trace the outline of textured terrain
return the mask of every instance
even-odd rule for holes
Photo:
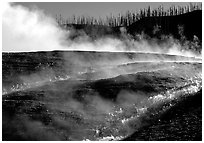
[[[3,53],[2,61],[3,69],[3,81],[2,114],[3,140],[155,140],[202,140],[202,76],[202,64],[200,59],[186,57],[161,54],[141,53],[117,53],[95,52],[64,52],[56,51],[54,52],[18,53]]]

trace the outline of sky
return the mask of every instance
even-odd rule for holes
[[[67,19],[68,18],[74,16],[72,15],[79,16],[89,16],[97,18],[102,17],[100,18],[105,18],[106,16],[110,16],[111,13],[116,16],[120,13],[124,15],[127,10],[132,11],[138,11],[142,8],[146,8],[150,5],[152,9],[157,8],[161,5],[163,5],[164,9],[166,9],[173,5],[184,6],[189,5],[189,3],[187,2],[21,2],[19,3],[15,3],[25,6],[29,8],[36,8],[42,9],[45,13],[54,17],[57,15],[61,14],[63,18]]]

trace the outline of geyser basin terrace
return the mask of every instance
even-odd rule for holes
[[[45,83],[45,82],[61,80],[71,78],[79,78],[91,80],[95,79],[108,78],[115,77],[121,74],[135,73],[141,71],[158,70],[162,68],[163,64],[170,66],[170,70],[173,63],[185,62],[190,63],[201,63],[201,59],[192,57],[184,57],[184,56],[149,53],[127,52],[107,52],[85,51],[51,51],[49,52],[31,52],[9,53],[2,53],[2,67],[3,74],[2,78],[3,84],[3,91],[8,85],[10,89],[11,88],[20,88],[25,84],[29,83],[28,87],[29,86],[40,85]],[[90,72],[91,74],[89,78]]]
[[[53,51],[50,52],[10,53],[3,53],[2,61],[3,69],[3,91],[2,104],[3,106],[2,113],[3,140],[119,140],[123,139],[132,140],[201,140],[202,134],[202,105],[201,101],[202,79],[202,64],[200,59],[173,55],[158,54],[150,53],[95,52],[91,51],[84,52],[74,51]]]

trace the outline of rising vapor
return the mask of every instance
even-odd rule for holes
[[[137,52],[154,53],[158,53],[174,55],[180,55],[190,57],[199,57],[189,50],[182,50],[181,44],[175,41],[172,37],[167,41],[164,44],[160,45],[156,42],[150,42],[143,38],[137,41],[130,38],[125,34],[124,37],[128,37],[122,40],[117,38],[106,37],[97,39],[96,41],[92,41],[88,40],[87,36],[82,36],[76,40],[72,40],[68,38],[71,33],[69,30],[64,30],[58,26],[57,22],[53,18],[49,16],[44,14],[42,10],[36,9],[29,9],[19,5],[11,5],[10,3],[6,3],[4,7],[3,14],[2,30],[3,40],[3,52],[20,52],[43,51],[63,50],[72,51],[74,50],[79,51],[96,51],[119,52]]]
[[[50,17],[46,16],[43,12],[38,9],[33,10],[29,10],[29,9],[19,5],[12,5],[7,3],[3,12],[2,20],[3,20],[2,24],[3,40],[3,52],[14,52],[41,51],[49,51],[58,49],[62,49],[62,45],[61,45],[63,41],[66,36],[67,32],[64,31],[57,27],[57,23]]]

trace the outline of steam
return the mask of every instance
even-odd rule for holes
[[[158,53],[174,55],[180,55],[190,57],[198,57],[198,55],[195,55],[192,51],[184,50],[180,43],[176,42],[170,37],[168,41],[161,45],[160,46],[157,42],[146,40],[143,35],[139,35],[140,39],[138,40],[134,40],[129,36],[122,31],[121,30],[121,35],[126,38],[121,39],[110,37],[100,38],[94,41],[90,40],[91,39],[87,35],[83,35],[79,36],[76,40],[71,40],[69,37],[73,34],[72,30],[64,30],[58,26],[55,20],[51,17],[44,14],[42,10],[36,9],[29,9],[19,5],[13,5],[6,3],[4,7],[2,19],[3,45],[3,52],[20,52],[43,51],[64,50],[71,51],[75,50],[80,51],[96,51],[119,52],[135,52],[154,53]]]
[[[64,62],[62,65],[60,70],[65,72],[62,74],[56,73],[55,69],[47,67],[42,67],[38,72],[27,75],[19,75],[20,82],[16,85],[9,87],[12,92],[26,89],[43,85],[49,82],[53,82],[61,80],[66,80],[72,77],[80,79],[88,79],[86,80],[109,78],[115,77],[122,74],[130,74],[136,72],[146,71],[151,69],[143,66],[138,66],[136,71],[135,68],[118,68],[118,66],[137,62],[181,61],[194,61],[193,59],[180,57],[178,56],[172,59],[165,56],[162,54],[175,55],[179,55],[187,57],[199,57],[202,55],[198,55],[189,50],[184,50],[181,44],[172,37],[170,36],[166,38],[167,40],[161,44],[154,39],[148,41],[143,34],[137,35],[137,40],[134,39],[122,30],[121,31],[122,39],[109,37],[100,38],[94,41],[87,35],[79,35],[75,40],[71,40],[71,35],[74,29],[66,30],[61,29],[54,19],[46,15],[40,9],[29,9],[19,5],[12,5],[9,3],[5,3],[2,18],[3,42],[2,46],[3,48],[3,52],[20,52],[43,51],[63,50],[64,51],[92,51],[121,52],[121,54],[110,56],[107,54],[98,54],[98,56],[84,54],[66,52],[61,55]],[[155,53],[151,55],[136,55],[131,59],[125,54],[126,52],[139,53]],[[3,93],[7,94],[9,92],[3,86]],[[91,76],[85,75],[87,73],[95,73]],[[156,53],[160,55],[153,55]]]
[[[65,38],[67,33],[59,28],[57,27],[57,23],[52,18],[47,16],[41,11],[37,9],[30,10],[24,7],[19,5],[15,5],[11,6],[10,4],[6,3],[5,6],[6,7],[4,11],[3,12],[2,20],[3,20],[2,24],[3,40],[3,52],[7,52],[40,51],[49,51],[58,49],[62,49],[62,45],[61,45]]]
[[[201,57],[201,55],[196,54],[189,50],[185,50],[182,45],[171,36],[167,36],[166,41],[160,43],[155,39],[146,39],[144,35],[141,34],[136,36],[138,40],[134,40],[131,36],[124,32],[124,29],[121,30],[121,35],[123,38],[106,37],[93,40],[85,34],[79,36],[73,40],[71,38],[74,29],[64,30],[60,28],[54,19],[46,15],[40,9],[29,9],[19,5],[12,5],[9,3],[5,3],[2,18],[3,42],[2,46],[3,48],[3,52],[20,52],[43,51],[63,50],[64,51],[93,51],[120,52],[123,54],[116,54],[111,56],[107,54],[101,54],[99,53],[95,56],[83,53],[84,54],[64,52],[61,56],[64,62],[58,64],[62,67],[61,71],[64,71],[65,74],[56,73],[55,69],[47,67],[41,67],[37,73],[33,73],[29,75],[20,75],[20,79],[21,83],[11,88],[13,92],[16,91],[45,84],[49,82],[62,80],[66,80],[72,77],[84,79],[96,79],[109,78],[124,74],[129,74],[135,72],[144,71],[150,68],[141,68],[140,65],[137,71],[133,68],[118,68],[118,66],[137,62],[181,61],[200,61],[200,59],[196,60],[188,57]],[[125,53],[127,52],[138,53],[155,53],[151,55],[134,55],[131,60]],[[172,55],[179,55],[187,58],[180,57],[170,58],[163,54]],[[83,76],[87,73],[94,73],[91,77],[87,75]],[[156,53],[159,55],[154,55]],[[7,93],[5,89],[5,93]]]

